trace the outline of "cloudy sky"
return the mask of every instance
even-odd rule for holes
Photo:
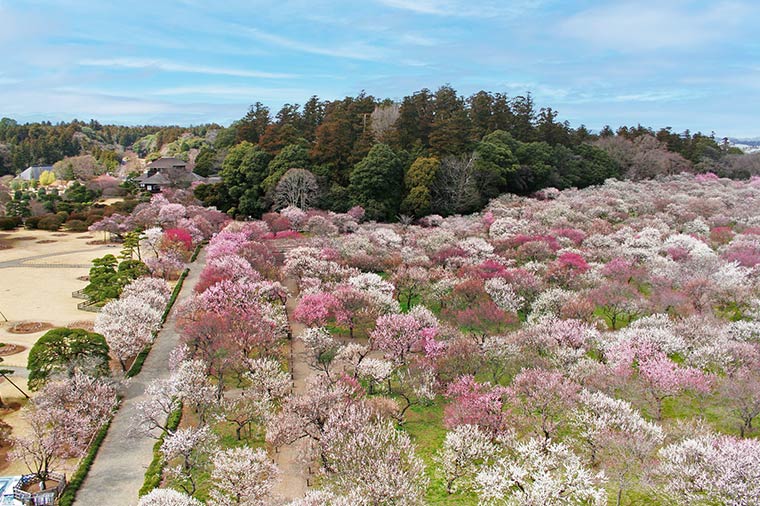
[[[363,91],[381,97],[399,98],[421,88],[449,83],[464,95],[482,89],[517,95],[532,92],[539,106],[550,105],[575,126],[582,123],[595,130],[605,125],[637,124],[716,132],[720,136],[760,136],[760,1],[730,1],[454,0],[214,0],[131,0],[125,3],[100,0],[0,0],[0,115],[23,120],[97,119],[103,122],[185,124],[214,121],[226,124],[243,115],[249,104],[260,100],[274,109],[286,102],[302,103],[313,93],[330,100]]]

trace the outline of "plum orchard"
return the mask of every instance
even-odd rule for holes
[[[171,379],[152,386],[136,424],[148,429],[165,428],[167,415],[184,405],[183,429],[170,430],[161,449],[166,463],[164,485],[187,495],[153,492],[142,504],[253,504],[272,504],[275,479],[292,477],[272,466],[264,453],[298,442],[305,463],[319,474],[306,496],[291,505],[396,504],[606,504],[610,503],[753,504],[760,498],[760,451],[755,439],[760,394],[760,179],[738,182],[707,175],[683,175],[642,182],[610,182],[583,190],[544,190],[533,199],[507,195],[493,199],[481,215],[425,217],[414,224],[387,225],[363,222],[358,208],[345,213],[287,208],[260,221],[229,223],[207,246],[207,263],[194,296],[181,307],[182,347],[176,352]],[[291,392],[287,371],[293,364],[287,351],[288,321],[307,326],[299,335],[311,373],[303,389]],[[174,228],[184,218],[175,206],[156,213],[147,207],[142,212]]]

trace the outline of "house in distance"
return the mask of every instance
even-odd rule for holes
[[[51,166],[31,166],[26,169],[20,173],[17,177],[17,179],[28,181],[33,180],[39,180],[41,174],[46,171],[54,171],[52,164]]]
[[[158,193],[164,188],[188,188],[193,182],[207,182],[206,178],[204,178],[194,173],[185,161],[177,158],[169,157],[164,157],[156,160],[147,165],[144,174],[136,179],[141,189],[154,193]]]

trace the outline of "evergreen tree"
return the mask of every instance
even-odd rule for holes
[[[411,151],[416,150],[425,151],[430,147],[429,138],[434,116],[434,101],[429,89],[423,89],[410,96],[404,97],[399,112],[399,117],[396,123],[396,139],[395,143],[399,148]]]
[[[215,168],[216,154],[212,148],[205,146],[201,148],[201,149],[195,161],[194,172],[203,177],[207,177],[215,172],[216,166]]]
[[[403,171],[401,161],[387,144],[376,144],[362,161],[355,166],[350,176],[349,195],[350,193],[353,205],[360,205],[365,208],[368,219],[381,220],[392,220],[397,214],[402,195]]]
[[[525,96],[519,96],[512,99],[510,106],[513,113],[513,123],[508,131],[518,140],[524,142],[529,142],[535,139],[534,127],[536,116],[533,99],[530,93]]]
[[[235,204],[235,213],[246,216],[258,216],[264,209],[264,205],[261,199],[262,195],[261,185],[267,174],[267,168],[270,158],[268,154],[252,143],[245,141],[231,148],[224,160],[220,174],[228,190],[229,196]]]
[[[416,159],[405,175],[404,182],[406,190],[406,196],[401,206],[401,213],[411,215],[417,217],[421,217],[431,213],[431,197],[430,188],[436,178],[440,165],[440,161],[436,158],[421,158]]]
[[[257,143],[267,128],[271,121],[269,108],[265,106],[260,102],[257,102],[250,107],[248,112],[244,118],[238,122],[236,126],[237,142],[246,141],[253,143]]]
[[[308,143],[303,138],[299,142],[286,146],[272,159],[267,168],[268,174],[262,185],[263,191],[267,193],[272,190],[283,175],[290,169],[297,168],[309,170],[311,166],[309,155]]]
[[[485,136],[475,149],[475,179],[479,194],[485,199],[490,199],[504,192],[507,188],[510,174],[514,173],[518,167],[518,160],[511,149],[518,144],[509,133],[499,130]]]
[[[465,109],[464,101],[451,86],[443,86],[436,91],[434,102],[434,118],[430,127],[429,145],[432,152],[441,156],[461,153],[468,149],[470,131],[470,120]]]
[[[27,369],[29,370],[28,385],[31,390],[38,390],[53,374],[64,374],[71,377],[78,370],[92,376],[104,376],[109,374],[109,348],[103,336],[99,334],[81,329],[58,328],[49,331],[37,340],[29,353]]]

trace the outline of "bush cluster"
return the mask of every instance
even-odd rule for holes
[[[5,216],[0,218],[0,230],[12,230],[18,227],[21,223],[21,218],[16,216]]]

